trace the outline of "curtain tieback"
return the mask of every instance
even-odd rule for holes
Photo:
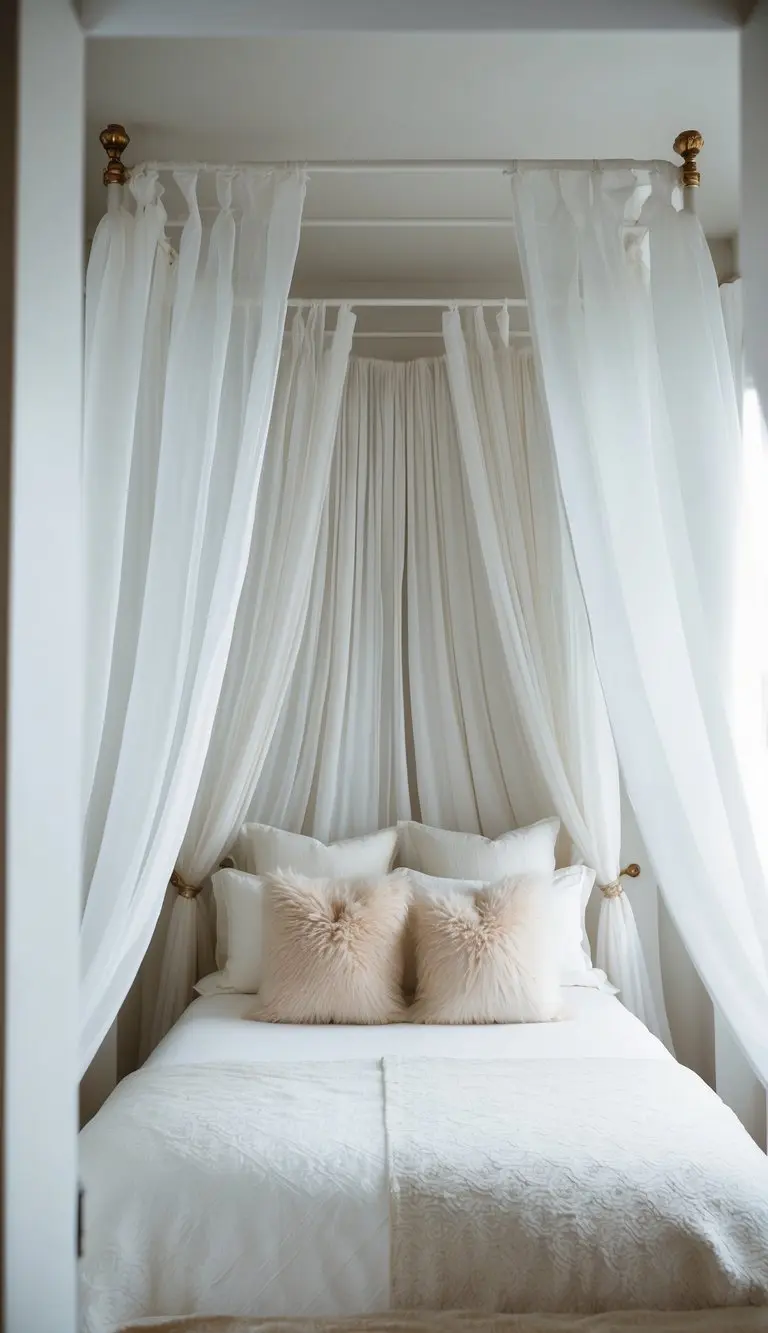
[[[194,899],[201,891],[201,886],[194,886],[187,883],[178,872],[174,870],[170,879],[171,886],[175,887],[179,896],[189,899]]]
[[[640,867],[637,863],[632,863],[620,870],[619,874],[615,880],[603,885],[599,885],[600,891],[605,898],[610,899],[620,896],[623,892],[623,888],[621,882],[622,877],[636,878],[641,874]]]

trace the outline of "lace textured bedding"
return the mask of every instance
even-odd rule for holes
[[[559,1311],[768,1305],[768,1162],[728,1110],[698,1078],[638,1036],[639,1059],[613,1054],[611,1039],[588,1058],[515,1057],[527,1034],[499,1028],[493,1058],[466,1059],[472,1029],[457,1041],[458,1058],[413,1053],[375,1052],[376,1035],[367,1035],[371,1058],[178,1063],[179,1043],[120,1086],[82,1135],[81,1158],[86,1197],[85,1256],[81,1265],[83,1328],[100,1333],[142,1316],[196,1312],[248,1316],[364,1314],[394,1307]],[[626,1013],[608,996],[578,1000],[594,1016]],[[571,1026],[571,1051],[577,1056],[591,1026],[579,1017]],[[341,1029],[319,1047],[344,1049]],[[625,1047],[631,1047],[636,1023],[634,1019],[625,1029]]]

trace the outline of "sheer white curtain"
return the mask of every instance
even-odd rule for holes
[[[558,488],[546,419],[539,397],[531,353],[509,347],[508,317],[502,311],[495,345],[488,332],[483,309],[476,309],[465,333],[458,310],[448,312],[443,319],[448,371],[461,448],[494,612],[505,656],[505,665],[535,767],[555,808],[585,861],[594,868],[604,890],[599,919],[596,962],[619,988],[625,1005],[669,1044],[667,1020],[654,998],[632,909],[619,884],[621,833],[619,777],[615,748],[595,663],[584,604]]]
[[[85,1069],[118,1012],[150,940],[197,792],[215,714],[247,560],[263,454],[277,373],[288,292],[297,249],[305,183],[303,172],[220,171],[215,177],[216,212],[212,227],[203,227],[197,170],[179,169],[172,174],[188,210],[173,263],[163,236],[162,192],[156,173],[138,173],[132,181],[133,213],[114,194],[93,245],[87,286],[84,472],[90,674],[86,724],[86,898],[82,928],[82,1065]]]
[[[406,444],[408,536],[407,549],[408,667],[415,784],[421,818],[434,826],[484,832],[488,837],[553,812],[546,791],[531,761],[518,712],[486,575],[474,511],[462,459],[445,358],[393,366],[380,385],[395,397]]]
[[[765,1083],[768,1077],[768,889],[732,729],[726,666],[738,507],[741,448],[737,407],[714,271],[696,216],[674,208],[678,172],[664,163],[647,172],[628,165],[623,169],[520,168],[513,177],[515,211],[524,275],[564,501],[600,675],[626,787],[667,903],[703,980]]]
[[[177,861],[177,872],[190,891],[200,886],[232,844],[246,814],[287,695],[307,617],[310,591],[329,482],[341,398],[356,319],[347,306],[340,309],[332,336],[327,339],[325,307],[316,304],[306,315],[297,312],[281,363],[258,495],[249,560],[216,715],[191,817]],[[211,968],[209,914],[204,896],[186,896],[176,895],[157,979],[150,1031],[145,1033],[144,1048],[153,1048],[188,1004],[195,980]]]
[[[405,436],[393,394],[381,392],[394,367],[367,360],[351,359],[343,394],[331,473],[303,636],[289,689],[251,801],[250,816],[328,840],[370,831],[410,816],[402,652],[403,621],[402,594],[405,551]]]

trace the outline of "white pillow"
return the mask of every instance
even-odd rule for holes
[[[584,913],[595,879],[595,871],[585,866],[573,866],[555,872],[551,882],[554,894],[558,927],[562,933],[559,951],[559,972],[561,985],[614,990],[609,984],[603,971],[593,967],[588,940],[584,926]],[[408,875],[415,897],[442,898],[458,894],[469,897],[490,886],[485,882],[432,876],[409,870]],[[413,989],[413,977],[408,974],[409,963],[414,966],[407,956],[405,984],[406,991]]]
[[[555,846],[560,827],[559,818],[548,818],[530,826],[513,830],[494,840],[479,835],[445,831],[412,821],[402,821],[398,826],[401,865],[432,876],[464,878],[491,883],[510,876],[529,873],[551,874],[555,869]]]
[[[367,878],[386,874],[391,870],[397,846],[397,829],[391,828],[326,845],[318,839],[257,823],[243,825],[231,854],[238,867],[252,874],[263,875],[290,870],[298,874],[314,878]]]
[[[224,869],[216,872],[212,877],[217,923],[217,944],[216,959],[221,971],[201,980],[195,988],[202,996],[223,992],[256,993],[260,988],[262,963],[264,882],[262,878],[235,869]]]
[[[392,828],[326,845],[317,839],[258,823],[250,823],[242,827],[230,855],[238,869],[257,876],[289,870],[313,878],[367,878],[387,874],[393,866],[397,844],[397,828]],[[225,969],[228,955],[228,933],[226,895],[221,904],[217,895],[216,948],[216,963],[219,968]]]

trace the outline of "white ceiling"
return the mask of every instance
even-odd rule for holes
[[[697,128],[705,135],[699,212],[709,236],[730,235],[738,226],[738,32],[733,31],[681,33],[309,34],[237,39],[99,39],[88,43],[87,90],[88,137],[87,212],[89,233],[103,210],[101,129],[109,120],[124,123],[133,140],[125,158],[129,164],[143,159],[268,160],[672,157],[672,142],[679,129]],[[379,292],[516,295],[514,235],[505,229],[307,230],[303,233],[295,289],[312,295]],[[307,216],[509,216],[509,186],[501,174],[482,175],[317,177],[309,182]]]

